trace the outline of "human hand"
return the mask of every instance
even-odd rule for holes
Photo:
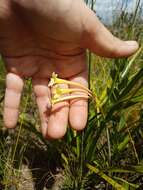
[[[81,130],[86,126],[87,118],[88,102],[84,99],[79,99],[57,103],[51,110],[50,105],[50,97],[51,93],[48,85],[49,79],[53,72],[58,73],[59,77],[80,83],[87,87],[88,85],[88,74],[86,62],[86,48],[98,55],[106,57],[125,57],[133,54],[138,48],[137,42],[133,41],[122,41],[112,35],[100,22],[93,12],[86,6],[82,0],[28,0],[1,0],[0,5],[0,50],[8,72],[6,78],[6,89],[4,107],[4,120],[6,127],[11,128],[15,127],[18,119],[18,110],[25,77],[31,77],[33,82],[33,88],[35,93],[40,115],[43,135],[48,138],[61,138],[66,132],[68,120],[69,120],[71,127],[77,130]]]

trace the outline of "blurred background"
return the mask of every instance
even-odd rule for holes
[[[101,18],[103,22],[109,24],[113,24],[117,18],[118,18],[122,11],[127,12],[125,13],[133,14],[135,11],[137,5],[137,1],[135,0],[105,0],[99,1],[101,0],[96,0],[96,6],[95,4],[94,8],[96,11],[97,15]],[[141,0],[139,4],[139,8],[141,12],[140,12],[142,19],[143,17],[143,0]]]

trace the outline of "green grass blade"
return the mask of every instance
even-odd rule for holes
[[[105,174],[97,168],[89,164],[87,164],[87,167],[93,172],[98,175],[102,178],[107,182],[113,186],[113,188],[115,188],[117,190],[126,190],[123,186],[118,183],[110,177]]]
[[[113,178],[123,183],[125,186],[126,187],[130,190],[130,188],[136,189],[139,188],[139,185],[131,183],[128,182],[128,181],[118,177],[115,177]]]
[[[125,69],[121,74],[121,80],[123,80],[129,72],[130,69],[133,64],[136,60],[136,59],[140,54],[142,50],[142,47],[141,47],[132,58],[127,65]]]
[[[123,167],[119,168],[108,168],[108,171],[114,173],[138,173],[143,174],[143,165],[139,165],[135,166],[131,165],[129,166],[128,166],[121,168]]]
[[[129,90],[133,90],[132,89],[136,84],[143,76],[143,68],[141,68],[138,72],[129,83],[126,88],[122,91],[119,97],[120,99],[126,95],[131,91]]]

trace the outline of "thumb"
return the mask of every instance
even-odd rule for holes
[[[110,33],[107,29],[99,20],[95,15],[93,11],[92,11],[87,7],[85,7],[85,13],[83,16],[84,29],[83,42],[84,46],[89,49],[93,52],[100,56],[107,57],[111,57],[109,58],[116,57],[126,57],[131,55],[137,51],[138,47],[139,47],[137,42],[135,41],[123,41],[117,38]]]

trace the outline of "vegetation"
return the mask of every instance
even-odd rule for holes
[[[21,105],[20,116],[17,129],[8,131],[4,129],[2,117],[4,91],[5,85],[5,69],[2,60],[0,60],[0,152],[0,189],[9,190],[26,190],[30,190],[34,189],[41,190],[45,189],[58,190],[109,190],[113,189],[122,190],[143,190],[143,127],[143,73],[143,35],[143,22],[140,16],[140,5],[141,1],[137,0],[136,11],[132,14],[127,13],[123,10],[110,28],[117,36],[129,39],[137,39],[141,47],[135,55],[127,59],[109,59],[101,58],[90,53],[88,53],[90,75],[89,76],[90,88],[95,97],[96,103],[91,99],[89,102],[89,117],[86,129],[82,132],[78,133],[69,128],[67,133],[64,139],[51,142],[43,139],[39,129],[40,128],[37,109],[32,91],[32,86],[29,78],[26,82]],[[92,10],[93,8],[94,0],[91,5]]]

